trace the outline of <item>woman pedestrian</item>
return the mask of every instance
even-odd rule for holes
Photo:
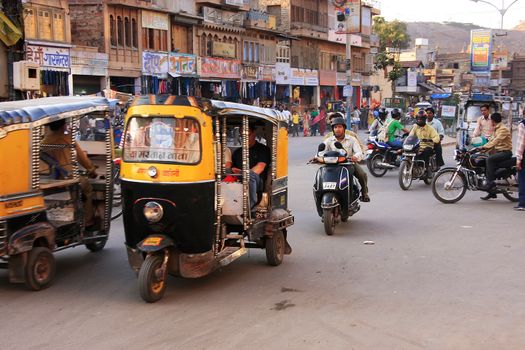
[[[324,136],[324,135],[326,131],[326,116],[327,118],[326,108],[324,107],[322,107],[320,112],[319,129],[320,136]]]
[[[306,109],[303,113],[302,117],[303,121],[303,133],[305,137],[309,136],[310,134],[310,124],[309,122],[310,118],[309,111],[307,110]]]

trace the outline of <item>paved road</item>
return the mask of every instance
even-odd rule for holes
[[[264,251],[254,251],[220,271],[199,280],[170,279],[166,296],[157,304],[145,304],[139,297],[135,274],[128,268],[121,221],[114,225],[110,242],[104,251],[94,254],[80,247],[57,254],[58,271],[55,285],[41,292],[27,292],[23,286],[8,284],[6,271],[0,271],[0,349],[294,349],[523,349],[525,345],[525,278],[523,272],[525,243],[524,216],[511,210],[512,204],[503,199],[488,203],[479,201],[479,193],[470,193],[457,205],[445,205],[436,201],[426,185],[417,182],[409,192],[400,191],[397,182],[397,173],[391,172],[381,179],[370,178],[372,201],[346,223],[337,227],[336,236],[325,236],[322,225],[314,210],[311,188],[316,167],[304,165],[316,147],[321,138],[299,138],[290,140],[290,203],[297,220],[289,235],[294,251],[279,268],[266,266]],[[376,245],[363,245],[366,240],[374,241]]]

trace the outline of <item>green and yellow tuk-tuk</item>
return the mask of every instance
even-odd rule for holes
[[[166,287],[166,277],[168,273],[187,278],[195,278],[204,276],[244,255],[248,248],[265,248],[268,263],[275,266],[281,264],[284,255],[292,252],[286,241],[287,228],[293,224],[293,217],[288,209],[288,148],[287,120],[278,111],[238,104],[179,96],[142,96],[135,99],[126,116],[121,171],[121,180],[126,244],[130,266],[138,273],[140,293],[145,302],[154,302],[162,298]],[[251,129],[269,149],[271,155],[264,184],[257,188],[257,205],[250,203],[249,195],[250,188],[249,149],[248,137]],[[243,162],[237,175],[229,171],[226,156],[230,153]]]
[[[106,243],[110,228],[113,151],[111,127],[109,121],[112,103],[105,98],[87,97],[53,97],[40,99],[0,103],[0,264],[9,269],[9,280],[14,283],[25,283],[30,289],[37,290],[47,287],[52,281],[55,270],[54,252],[83,244],[91,251],[102,250]],[[85,170],[79,162],[89,165]],[[89,179],[84,175],[87,171]]]

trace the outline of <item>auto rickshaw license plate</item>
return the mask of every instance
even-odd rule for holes
[[[162,242],[162,238],[160,237],[150,237],[146,239],[143,244],[145,246],[158,246]]]

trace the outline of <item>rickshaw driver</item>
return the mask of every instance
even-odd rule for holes
[[[71,145],[71,135],[65,135],[66,123],[65,118],[48,124],[50,132],[47,132],[41,144],[56,145]],[[81,176],[79,181],[82,192],[85,198],[84,205],[84,221],[86,229],[94,225],[94,221],[93,192],[92,187],[86,177]],[[49,149],[44,152],[51,156],[59,163],[57,164],[69,173],[72,171],[72,166],[71,153],[69,148],[63,148]],[[92,178],[96,178],[96,168],[81,148],[77,142],[75,146],[78,161],[87,171],[87,175]]]
[[[249,127],[249,165],[250,169],[249,184],[250,192],[249,196],[250,200],[250,207],[253,212],[257,203],[257,192],[261,189],[266,181],[268,170],[268,165],[271,161],[271,153],[269,148],[256,140],[255,126],[251,125]],[[232,172],[240,175],[242,166],[242,148],[238,148],[232,155]]]

